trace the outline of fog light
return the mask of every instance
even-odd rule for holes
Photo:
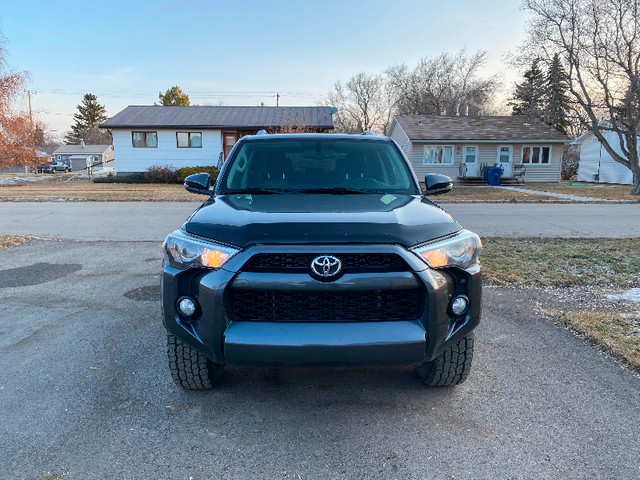
[[[469,306],[469,301],[467,297],[461,295],[453,298],[450,304],[450,309],[453,314],[457,316],[463,315],[468,310]]]
[[[185,298],[179,299],[178,306],[178,310],[180,314],[186,317],[190,317],[195,313],[196,309],[196,305],[194,301],[190,298]]]

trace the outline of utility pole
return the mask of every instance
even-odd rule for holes
[[[279,100],[280,96],[278,91],[276,94],[276,105],[278,108],[279,104]]]
[[[31,103],[31,94],[36,94],[36,92],[30,90],[26,90],[26,92],[28,95],[29,116],[30,123],[32,128],[33,128],[32,108]]]

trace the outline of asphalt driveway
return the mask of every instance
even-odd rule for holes
[[[228,369],[220,388],[209,392],[185,392],[176,387],[169,377],[159,305],[160,244],[134,238],[127,241],[73,240],[37,241],[0,253],[0,478],[53,478],[78,479],[109,478],[368,479],[385,478],[454,479],[640,478],[640,438],[637,420],[640,416],[640,380],[567,331],[534,314],[536,302],[545,301],[526,291],[494,288],[485,289],[483,322],[478,331],[474,367],[467,383],[451,389],[424,388],[411,368],[351,369]],[[174,220],[151,219],[128,229],[143,237],[152,229],[168,228]],[[103,233],[110,236],[110,218],[103,218]],[[0,229],[6,231],[6,217],[2,215]]]

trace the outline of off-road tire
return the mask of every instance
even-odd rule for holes
[[[220,381],[225,366],[214,363],[197,350],[188,345],[171,333],[167,333],[167,339],[168,349],[167,349],[170,371],[174,382],[179,386],[187,390],[203,390],[212,388]]]
[[[426,362],[416,367],[416,371],[425,385],[432,386],[451,386],[460,384],[464,382],[468,376],[470,371],[473,357],[474,345],[474,334],[471,333],[466,336],[446,349],[439,357],[430,362]]]

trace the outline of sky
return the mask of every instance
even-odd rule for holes
[[[519,77],[504,60],[525,39],[526,13],[520,10],[521,0],[453,0],[448,2],[425,0],[311,1],[263,1],[221,2],[217,0],[184,2],[115,0],[108,2],[25,0],[0,0],[0,29],[4,37],[8,64],[11,70],[30,72],[27,88],[35,92],[31,99],[34,112],[57,136],[63,134],[73,122],[72,116],[84,93],[95,93],[111,117],[129,105],[150,105],[158,101],[158,93],[178,84],[189,96],[192,104],[257,105],[276,105],[276,92],[280,92],[280,105],[313,105],[324,98],[337,80],[345,82],[355,73],[380,74],[389,66],[404,63],[411,67],[421,58],[448,52],[486,50],[488,58],[483,74],[501,74],[507,91]]]

